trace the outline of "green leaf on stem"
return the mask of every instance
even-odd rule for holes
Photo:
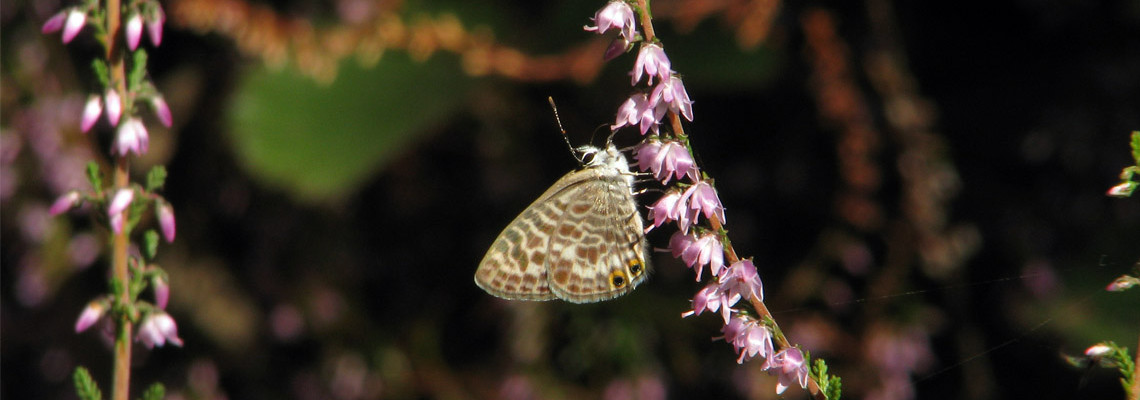
[[[147,191],[154,191],[160,189],[164,186],[167,175],[165,167],[161,165],[157,165],[150,170],[147,175],[146,187]]]
[[[110,87],[110,76],[109,69],[105,61],[99,58],[95,58],[92,63],[92,68],[96,77],[99,81],[102,87],[105,88]]]
[[[160,383],[156,382],[149,386],[144,393],[142,397],[143,400],[162,400],[165,395],[165,390],[164,386]]]
[[[121,296],[125,289],[124,284],[121,280],[115,277],[111,277],[108,284],[112,298],[117,299],[121,298]],[[116,312],[115,308],[118,304],[116,299],[116,304],[113,304],[112,310]]]
[[[146,201],[142,201],[142,195],[140,195],[139,190],[137,186],[132,189],[136,191],[135,196],[136,200],[131,203],[128,209],[127,222],[125,229],[124,227],[125,232],[132,232],[140,221],[144,210],[150,203]]]
[[[828,367],[823,359],[815,359],[810,374],[813,380],[817,382],[820,390],[828,400],[838,400],[841,395],[841,379],[837,376],[828,374]]]
[[[147,53],[141,48],[133,53],[133,57],[132,61],[131,70],[128,77],[128,84],[127,88],[128,92],[135,93],[141,89],[146,76]]]
[[[1140,131],[1133,131],[1131,137],[1131,143],[1132,155],[1137,166],[1140,167]]]
[[[159,234],[153,229],[148,229],[144,234],[144,255],[147,260],[152,260],[156,257],[158,244],[159,244]]]
[[[76,368],[75,372],[73,374],[73,379],[77,392],[78,397],[83,400],[102,400],[102,393],[86,368],[81,366]]]
[[[87,178],[92,187],[95,191],[97,196],[101,194],[103,185],[102,184],[102,176],[100,172],[98,164],[94,161],[89,161],[86,166],[86,172]]]

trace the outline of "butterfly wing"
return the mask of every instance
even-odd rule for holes
[[[648,276],[648,246],[643,233],[643,225],[627,179],[611,170],[597,168],[579,171],[592,177],[575,182],[546,201],[564,210],[550,238],[547,261],[549,289],[557,298],[576,303],[596,302],[614,298],[630,292]]]
[[[563,214],[566,204],[563,200],[565,190],[588,178],[584,170],[569,173],[558,181],[514,219],[498,236],[482,260],[475,274],[475,283],[488,293],[501,298],[516,300],[551,300],[557,298],[551,291],[548,284],[548,255],[550,239]]]

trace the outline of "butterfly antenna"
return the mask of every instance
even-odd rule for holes
[[[558,125],[559,129],[566,144],[571,153],[580,163],[584,162],[582,158],[578,155],[578,151],[575,150],[569,141],[567,133],[563,126],[561,122],[555,102],[552,96],[548,96],[548,100],[552,108],[554,116]]]
[[[614,136],[616,135],[617,130],[615,130],[611,129],[611,131],[607,138],[606,144],[606,148],[608,148],[612,145]]]

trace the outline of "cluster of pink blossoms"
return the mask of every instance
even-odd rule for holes
[[[172,116],[166,101],[154,88],[153,84],[145,82],[141,88],[137,88],[127,95],[131,97],[124,100],[112,85],[101,95],[94,94],[89,96],[81,120],[81,131],[86,132],[92,128],[104,111],[111,126],[117,128],[112,148],[112,154],[125,155],[130,151],[140,156],[148,150],[149,134],[142,121],[127,110],[132,115],[123,120],[124,104],[132,105],[139,101],[147,101],[161,123],[168,128],[172,126]],[[132,51],[137,49],[141,41],[144,23],[153,46],[158,46],[161,42],[165,15],[161,6],[157,1],[141,1],[132,4],[129,8],[125,31],[128,48]],[[94,9],[75,6],[60,11],[42,25],[42,33],[53,33],[62,30],[62,42],[69,43],[90,23],[99,23],[90,19]]]
[[[108,87],[102,93],[89,95],[81,117],[80,130],[85,133],[92,129],[101,116],[105,115],[110,126],[116,128],[111,153],[124,157],[131,153],[141,155],[148,151],[149,132],[133,106],[146,102],[160,123],[168,128],[172,126],[171,112],[164,98],[150,81],[126,83],[127,91],[123,96],[115,88],[120,82],[113,82],[111,76],[105,76]],[[98,191],[91,193],[69,192],[58,198],[49,210],[52,215],[58,215],[88,202],[106,206],[106,216],[112,231],[117,234],[123,233],[133,204],[151,203],[163,237],[168,242],[175,240],[176,228],[173,207],[161,196],[134,185],[111,191]],[[148,347],[162,346],[166,343],[182,346],[175,321],[165,310],[169,297],[169,287],[164,273],[152,266],[136,269],[150,280],[155,300],[155,304],[144,308],[136,339]],[[157,47],[161,42],[166,16],[158,0],[143,0],[130,3],[125,10],[124,36],[129,51],[137,51],[145,28],[152,44]],[[62,32],[62,41],[69,44],[89,24],[103,29],[106,16],[90,5],[65,8],[46,21],[42,27],[42,33]],[[113,299],[103,297],[89,303],[76,321],[75,331],[83,332],[105,317]],[[138,261],[133,258],[132,265],[137,267]],[[106,40],[118,40],[113,37]]]
[[[616,130],[628,126],[637,126],[642,135],[654,133],[635,148],[634,153],[638,168],[667,185],[675,179],[675,183],[649,210],[650,230],[674,221],[679,229],[670,240],[671,253],[695,270],[699,282],[706,264],[715,280],[698,292],[692,301],[693,309],[682,316],[698,315],[705,311],[719,313],[725,322],[723,338],[733,345],[739,355],[738,362],[756,358],[764,359],[763,369],[779,377],[778,394],[794,383],[806,388],[808,376],[808,367],[800,350],[792,347],[775,352],[772,340],[773,333],[768,325],[733,307],[741,300],[763,301],[762,283],[751,260],[739,260],[726,267],[721,234],[697,225],[702,214],[706,220],[725,221],[724,208],[711,182],[703,178],[683,138],[663,137],[660,127],[662,119],[670,112],[692,122],[692,102],[679,75],[675,72],[661,44],[645,41],[637,31],[635,13],[630,4],[622,0],[611,0],[591,18],[596,26],[584,26],[585,30],[601,34],[611,29],[619,30],[619,34],[604,55],[607,61],[632,49],[635,43],[642,42],[631,75],[631,84],[636,87],[644,75],[648,88],[636,90],[618,109],[616,120],[610,130]],[[691,183],[682,183],[685,177]]]
[[[165,275],[153,268],[146,268],[143,273],[148,274],[155,299],[155,307],[148,307],[140,324],[137,333],[136,340],[143,343],[148,348],[160,347],[168,343],[180,347],[183,343],[177,332],[177,325],[174,320],[165,310],[169,300],[169,285]],[[107,295],[88,303],[77,320],[74,328],[76,333],[83,332],[101,321],[106,321],[105,317],[107,312],[111,307],[112,299]]]

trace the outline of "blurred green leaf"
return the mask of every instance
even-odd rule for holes
[[[156,382],[147,388],[142,397],[143,400],[162,400],[165,396],[165,387],[160,383]]]
[[[393,51],[385,54],[373,68],[361,68],[353,58],[342,63],[335,81],[325,86],[289,67],[277,73],[263,69],[247,75],[235,99],[232,133],[239,158],[253,175],[268,185],[281,188],[307,202],[336,199],[352,191],[385,164],[415,137],[450,114],[459,103],[471,81],[458,70],[458,61],[438,55],[423,63],[411,61],[406,54]]]
[[[1131,139],[1130,146],[1132,150],[1132,155],[1136,164],[1136,165],[1140,166],[1140,131],[1133,131],[1131,135]]]
[[[76,368],[72,376],[78,397],[83,400],[100,400],[103,398],[100,390],[88,371],[85,367],[80,366]]]

